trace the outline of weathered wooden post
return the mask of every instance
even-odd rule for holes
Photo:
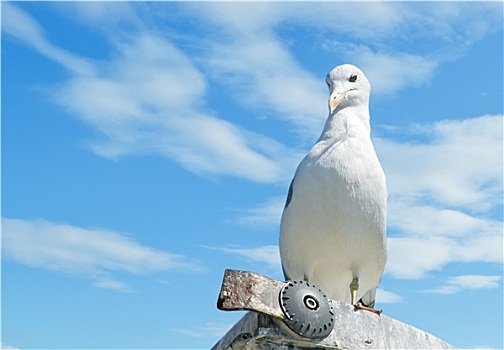
[[[328,299],[320,289],[304,281],[281,282],[256,273],[233,270],[226,270],[218,300],[218,308],[222,310],[250,310],[211,350],[227,350],[286,349],[293,350],[318,349],[455,349],[453,346],[425,332],[386,316],[364,311],[356,311],[352,305]]]

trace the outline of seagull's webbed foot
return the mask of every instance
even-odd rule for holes
[[[376,314],[379,315],[381,314],[383,310],[379,310],[369,307],[366,306],[361,304],[362,303],[358,303],[354,305],[354,306],[356,310],[365,310]]]

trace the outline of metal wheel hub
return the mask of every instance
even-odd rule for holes
[[[317,287],[305,281],[288,281],[283,287],[279,294],[280,304],[282,310],[286,317],[285,322],[289,328],[299,335],[312,339],[325,337],[329,335],[334,327],[334,317],[333,308],[327,296]]]

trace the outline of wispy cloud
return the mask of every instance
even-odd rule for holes
[[[368,74],[378,90],[391,91],[427,82],[438,63],[437,58],[420,56],[414,52],[387,52],[386,42],[397,35],[397,28],[411,27],[425,29],[425,21],[433,15],[446,20],[439,30],[447,36],[445,44],[454,36],[476,40],[491,29],[492,16],[487,25],[470,24],[475,30],[461,30],[458,36],[452,33],[461,27],[458,18],[470,18],[472,7],[443,6],[433,14],[430,7],[422,7],[420,12],[407,5],[392,3],[370,5],[363,8],[354,4],[322,4],[316,7],[305,4],[242,3],[238,4],[213,3],[169,5],[171,9],[212,27],[196,38],[184,38],[185,42],[197,42],[199,49],[189,54],[175,45],[172,40],[155,29],[160,24],[144,19],[145,15],[154,11],[161,17],[160,5],[122,4],[61,5],[61,11],[96,29],[108,39],[111,47],[106,61],[96,61],[85,58],[52,44],[39,24],[19,7],[13,4],[4,4],[3,31],[60,64],[71,73],[71,78],[59,85],[52,95],[56,101],[98,132],[99,138],[90,142],[90,148],[98,155],[113,158],[130,155],[153,154],[164,156],[197,173],[234,176],[265,183],[288,181],[298,160],[298,151],[285,146],[273,139],[234,124],[211,109],[211,102],[207,99],[209,84],[216,82],[222,86],[232,86],[232,97],[253,112],[260,112],[288,123],[290,129],[298,132],[302,141],[313,140],[319,133],[327,113],[326,102],[327,94],[322,77],[303,67],[295,58],[288,43],[278,34],[278,24],[283,23],[314,28],[317,33],[330,35],[344,50],[338,50],[338,59],[346,59],[350,56],[369,69]],[[373,48],[341,40],[343,34],[362,39],[373,35],[380,44]],[[478,5],[477,11],[487,15],[493,7]],[[109,20],[110,6],[116,6],[114,20]],[[342,15],[358,10],[359,16]],[[328,43],[318,37],[319,44]],[[397,73],[387,74],[392,69]]]
[[[389,2],[362,5],[349,3],[318,3],[316,7],[306,3],[284,4],[280,3],[224,4],[219,3],[187,4],[188,9],[200,20],[206,20],[209,24],[218,28],[222,39],[217,41],[214,36],[203,42],[209,46],[209,58],[205,57],[205,61],[219,78],[231,81],[233,86],[238,88],[236,92],[249,108],[260,108],[277,111],[276,117],[290,121],[302,135],[316,136],[320,129],[319,125],[326,115],[325,102],[326,92],[320,82],[321,78],[297,62],[290,50],[289,43],[279,35],[278,27],[287,26],[309,28],[313,33],[314,45],[321,48],[320,53],[335,56],[335,62],[342,63],[348,61],[359,65],[368,76],[377,95],[391,94],[407,87],[415,87],[429,83],[439,65],[459,57],[478,40],[497,27],[500,20],[498,6],[494,3],[484,7],[479,4],[431,4],[425,5]],[[431,43],[428,47],[417,46],[416,41]],[[397,51],[398,42],[402,43],[402,51]]]
[[[223,252],[223,253],[237,256],[249,260],[250,262],[263,264],[273,271],[281,271],[280,255],[278,246],[274,245],[263,245],[265,246],[251,247],[253,248],[247,247],[232,246],[220,247],[215,247],[205,246],[205,248],[211,249]]]
[[[220,337],[224,335],[231,329],[234,324],[226,324],[210,323],[206,323],[204,327],[203,328],[213,336]]]
[[[1,345],[1,349],[10,350],[19,350],[19,348],[9,345],[7,345],[2,342]]]
[[[453,238],[436,236],[432,237],[392,237],[388,239],[389,245],[389,259],[386,266],[386,272],[395,278],[402,279],[420,279],[425,277],[429,272],[440,270],[448,264],[456,262],[461,263],[473,263],[478,262],[502,264],[502,234],[488,235],[479,235],[476,233],[474,237],[462,240],[458,240]]]
[[[154,249],[143,245],[126,235],[108,230],[84,228],[41,220],[25,220],[9,218],[2,218],[2,240],[4,257],[25,265],[70,274],[82,275],[92,278],[96,287],[105,288],[120,291],[131,291],[130,286],[114,277],[115,274],[124,273],[144,275],[174,271],[200,271],[204,268],[200,263],[189,259],[184,256]]]
[[[77,74],[91,74],[93,69],[90,63],[83,59],[51,44],[46,38],[43,28],[29,15],[11,3],[2,3],[2,31],[7,34],[11,35],[27,45],[33,47],[42,54],[64,66],[67,69]]]
[[[203,332],[200,330],[201,331],[197,331],[190,329],[175,327],[171,327],[173,328],[168,328],[169,331],[175,333],[185,336],[187,336],[195,338],[200,338],[204,336]]]
[[[422,291],[426,293],[443,294],[454,294],[459,292],[463,290],[491,289],[500,287],[500,283],[502,276],[471,275],[470,275],[463,275],[459,276],[451,277],[446,280],[444,285],[438,288],[426,290]]]
[[[94,141],[91,146],[96,153],[106,157],[117,157],[130,154],[158,154],[172,159],[191,171],[205,173],[231,175],[262,182],[276,181],[283,177],[281,165],[287,150],[280,143],[245,130],[225,120],[208,114],[205,99],[206,82],[185,55],[163,38],[143,35],[122,44],[119,49],[120,55],[118,59],[107,63],[108,70],[99,76],[87,77],[77,77],[64,84],[57,94],[57,101],[105,135],[102,142]],[[90,92],[82,95],[82,91]]]
[[[296,130],[302,132],[302,137],[311,139],[319,134],[327,114],[326,102],[327,98],[327,91],[322,77],[316,77],[311,73],[301,68],[287,48],[276,38],[262,34],[256,37],[246,38],[236,37],[233,44],[223,44],[212,42],[208,62],[212,73],[218,77],[220,81],[227,82],[234,87],[232,93],[240,103],[253,110],[260,110],[270,116],[274,110],[276,117],[288,122],[295,126]]]
[[[270,182],[281,181],[285,179],[284,167],[291,168],[291,151],[275,140],[247,130],[214,115],[205,98],[207,83],[202,74],[185,54],[165,38],[147,31],[136,31],[125,39],[117,39],[113,42],[112,57],[109,61],[95,62],[79,57],[51,44],[36,21],[14,5],[9,4],[6,11],[13,14],[4,26],[5,32],[19,39],[39,52],[61,64],[73,74],[72,78],[61,84],[53,93],[56,102],[67,108],[71,113],[98,131],[103,139],[90,142],[91,150],[102,156],[112,158],[128,155],[149,154],[162,155],[174,160],[187,169],[195,172],[236,176],[259,182]],[[16,21],[17,17],[26,27],[20,26]]]
[[[490,3],[481,7],[474,3],[427,3],[387,2],[359,8],[354,10],[358,15],[339,20],[325,21],[339,24],[339,31],[330,36],[322,44],[322,48],[328,52],[355,63],[361,67],[370,80],[374,92],[377,96],[393,94],[405,88],[421,86],[429,83],[440,65],[460,58],[480,39],[500,26],[501,18],[497,3]],[[340,15],[348,12],[338,11]],[[399,52],[396,47],[401,47]],[[349,20],[353,23],[345,23]],[[317,17],[323,18],[322,14]],[[349,11],[347,7],[342,8]]]
[[[85,2],[73,1],[54,4],[50,4],[51,8],[71,20],[79,22],[84,25],[88,26],[92,29],[101,31],[106,35],[111,35],[115,34],[118,27],[125,29],[136,29],[145,28],[141,19],[134,7],[130,4],[126,2]]]
[[[436,203],[453,207],[473,208],[472,210],[485,210],[500,203],[502,187],[502,139],[503,115],[487,115],[463,120],[443,120],[434,123],[414,126],[408,130],[404,130],[411,140],[410,142],[399,142],[391,138],[375,138],[374,142],[388,176],[388,185],[392,196],[423,198],[430,198]]]
[[[204,326],[199,327],[195,328],[180,328],[182,327],[169,328],[169,331],[186,336],[194,337],[195,338],[199,338],[207,336],[217,337],[221,337],[224,335],[232,328],[233,324],[225,324],[209,323],[205,323]]]
[[[404,299],[401,296],[392,292],[384,290],[385,289],[378,288],[376,294],[376,301],[379,303],[398,303],[402,301]]]
[[[379,138],[375,142],[387,176],[390,194],[388,216],[390,252],[386,271],[396,278],[423,278],[428,271],[438,270],[452,262],[481,262],[502,263],[502,222],[491,218],[491,213],[501,205],[502,191],[502,116],[484,116],[463,120],[441,121],[431,124],[414,126],[409,132],[422,136],[421,141],[411,133],[412,141],[408,142]]]
[[[281,196],[276,196],[271,198],[266,201],[248,209],[240,210],[238,213],[238,217],[233,221],[239,224],[248,226],[252,228],[265,227],[279,227],[282,212],[286,199],[286,195]]]
[[[325,48],[329,51],[339,52],[345,60],[352,61],[363,70],[371,83],[373,94],[380,95],[386,95],[395,93],[405,88],[421,86],[431,81],[432,76],[439,64],[434,58],[402,52],[377,51],[365,45],[357,45],[352,43],[342,42],[325,43]]]
[[[101,277],[100,279],[96,280],[93,284],[93,286],[100,288],[112,290],[120,292],[133,292],[133,288],[126,283],[125,283],[121,281],[108,278]]]
[[[290,18],[290,9],[280,4],[264,3],[218,3],[205,3],[196,5],[188,3],[187,8],[199,21],[203,20],[214,27],[222,36],[205,36],[203,41],[205,53],[201,63],[206,67],[214,79],[225,86],[232,86],[229,92],[240,104],[253,111],[258,111],[270,117],[288,122],[303,140],[311,140],[319,134],[327,114],[327,89],[323,82],[324,76],[317,76],[300,65],[286,43],[276,34],[275,27],[281,22]]]

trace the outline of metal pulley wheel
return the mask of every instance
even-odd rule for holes
[[[285,322],[289,328],[299,335],[312,339],[321,338],[328,336],[334,327],[334,317],[333,308],[327,296],[317,287],[305,281],[288,281],[283,287],[279,294],[280,304],[282,310],[286,317]]]

